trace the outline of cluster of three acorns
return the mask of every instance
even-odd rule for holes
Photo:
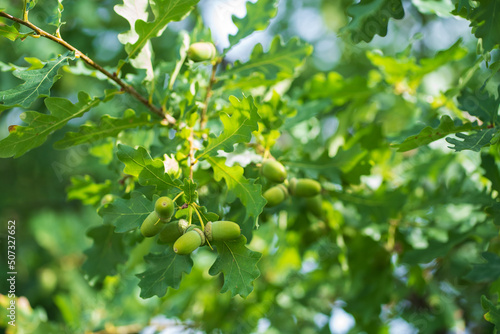
[[[275,160],[268,159],[263,162],[261,168],[261,174],[269,180],[276,183],[281,183],[270,188],[263,193],[263,196],[267,201],[266,207],[273,207],[281,203],[288,198],[289,192],[292,196],[303,197],[312,197],[318,195],[321,191],[321,187],[320,183],[312,179],[304,178],[296,179],[298,178],[292,178],[288,183],[286,169],[281,163]]]
[[[222,221],[208,222],[202,231],[199,226],[189,224],[186,219],[170,222],[175,210],[175,206],[172,200],[168,197],[159,197],[155,203],[155,209],[146,218],[143,222],[140,229],[143,237],[153,237],[159,234],[159,243],[173,243],[173,249],[175,253],[182,255],[186,255],[191,253],[199,247],[205,245],[208,239],[208,242],[230,240],[238,238],[241,233],[241,229],[239,225],[230,221]]]

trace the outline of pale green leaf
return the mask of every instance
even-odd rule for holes
[[[222,150],[226,152],[232,152],[236,143],[249,143],[252,137],[252,132],[258,130],[258,121],[261,119],[257,112],[257,108],[255,105],[252,97],[244,97],[241,101],[232,95],[229,99],[231,104],[225,111],[221,113],[220,117],[224,127],[223,132],[217,136],[212,134],[209,139],[207,147],[202,151],[197,154],[197,159],[203,159],[203,157],[207,155],[216,156],[218,151]]]
[[[103,183],[96,183],[93,178],[89,175],[82,176],[75,176],[70,178],[71,185],[66,188],[67,196],[68,200],[79,200],[85,205],[95,205],[99,203],[104,195],[108,194],[111,190],[111,181],[107,180]]]
[[[135,23],[134,29],[139,37],[135,43],[127,45],[126,50],[130,58],[134,58],[145,46],[148,41],[152,38],[159,36],[170,22],[175,21],[179,21],[189,14],[193,8],[200,0],[156,0],[154,1],[150,1],[155,17],[154,21],[150,22],[146,22],[139,18]]]
[[[214,177],[217,182],[224,179],[229,190],[233,191],[245,207],[248,216],[254,217],[254,224],[257,224],[257,218],[261,213],[267,201],[261,196],[262,190],[261,186],[245,178],[243,174],[243,168],[237,165],[230,167],[225,164],[225,158],[221,158],[209,156],[204,157],[210,164],[214,172]]]
[[[420,13],[428,15],[430,14],[434,14],[441,17],[449,17],[453,15],[451,13],[455,8],[451,0],[412,0],[413,5],[418,9]]]
[[[159,159],[152,159],[147,150],[140,146],[136,149],[122,144],[118,144],[118,151],[117,153],[119,160],[125,164],[124,173],[137,177],[140,184],[144,186],[153,185],[159,190],[165,190],[172,191],[176,189],[181,190],[182,188],[182,182],[177,179],[173,179],[169,174],[165,172],[164,162]]]

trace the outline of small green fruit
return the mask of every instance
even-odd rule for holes
[[[182,235],[183,235],[188,225],[187,221],[183,219],[180,219],[182,220],[172,222],[165,224],[165,227],[161,231],[159,234],[159,242],[162,243],[170,243],[174,242]]]
[[[163,228],[165,226],[156,212],[157,211],[152,211],[146,218],[143,222],[140,229],[143,236],[146,237],[152,237],[159,233]]]
[[[266,160],[262,163],[261,172],[261,174],[271,181],[279,183],[281,183],[286,179],[287,175],[287,173],[285,167],[279,162],[275,160],[268,160],[270,159]]]
[[[174,252],[180,255],[186,255],[192,253],[196,249],[205,243],[205,237],[202,231],[197,228],[195,228],[187,232],[177,239],[173,246]]]
[[[234,222],[230,221],[218,221],[214,222],[208,222],[205,227],[205,231],[204,231],[206,238],[210,241],[217,241],[230,240],[235,239],[239,237],[241,233],[241,229],[239,225]]]
[[[159,197],[155,203],[155,210],[161,220],[169,222],[171,218],[174,213],[175,209],[175,207],[173,201],[168,197]]]
[[[321,190],[321,185],[317,181],[310,179],[305,178],[299,179],[293,178],[290,182],[289,188],[290,192],[293,196],[302,197],[311,197],[319,194]]]
[[[211,60],[215,58],[217,52],[215,47],[212,43],[206,42],[198,42],[190,45],[189,49],[187,50],[187,54],[189,58],[195,62],[199,62],[209,60]]]
[[[281,184],[278,185],[270,188],[264,192],[263,196],[267,201],[266,207],[273,207],[283,202],[288,196],[288,192],[285,186]]]

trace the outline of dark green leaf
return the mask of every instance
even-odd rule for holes
[[[214,242],[213,245],[217,248],[218,256],[216,260],[210,269],[209,274],[213,276],[223,273],[224,277],[224,283],[220,293],[223,293],[229,290],[232,296],[239,295],[245,298],[253,291],[253,281],[260,276],[260,272],[257,266],[262,254],[252,251],[246,247],[246,239],[243,235],[237,239],[228,241]]]
[[[483,295],[481,298],[481,304],[483,309],[488,312],[484,315],[484,319],[494,324],[497,331],[500,330],[500,305],[494,305],[493,302],[488,299]]]
[[[68,53],[65,55],[61,55],[57,58],[45,63],[44,68],[32,70],[20,69],[14,71],[13,75],[26,82],[12,89],[6,91],[0,92],[0,106],[3,110],[8,107],[19,106],[27,108],[40,96],[49,96],[51,87],[61,76],[57,74],[60,68],[68,64],[68,60],[74,60],[74,53]]]
[[[92,247],[86,250],[87,259],[83,265],[82,268],[88,275],[90,279],[96,277],[100,280],[109,275],[115,275],[117,272],[117,265],[124,263],[128,259],[125,249],[123,234],[118,234],[114,233],[114,227],[109,225],[102,225],[90,229],[86,234],[95,241]]]
[[[461,133],[457,133],[456,136],[462,140],[454,138],[446,138],[447,142],[454,146],[448,146],[458,152],[464,150],[470,150],[478,152],[485,146],[489,145],[495,134],[499,131],[494,128],[489,128],[491,129],[480,130],[468,135]]]
[[[497,280],[500,276],[500,257],[495,254],[489,252],[485,252],[481,255],[486,261],[486,263],[474,264],[472,270],[463,278],[476,282],[491,282]]]
[[[18,157],[24,154],[28,151],[43,144],[47,139],[50,134],[66,125],[69,120],[80,117],[92,108],[98,105],[102,100],[98,98],[91,99],[89,95],[84,92],[79,92],[79,102],[75,104],[64,98],[47,98],[44,102],[51,114],[44,114],[33,111],[27,111],[19,117],[29,126],[19,126],[9,134],[9,136],[0,141],[0,157]]]
[[[404,17],[404,9],[401,0],[363,0],[349,7],[347,12],[352,18],[351,22],[342,30],[349,32],[354,43],[356,43],[363,41],[370,42],[376,34],[382,36],[386,36],[388,23],[390,18],[401,19]]]
[[[116,198],[112,202],[101,207],[98,212],[101,217],[102,215],[104,224],[109,224],[116,227],[115,232],[120,233],[126,232],[138,228],[144,220],[154,209],[154,202],[150,201],[140,192],[134,191],[131,195],[130,199]]]
[[[398,148],[398,152],[405,152],[428,144],[451,134],[472,130],[473,126],[472,122],[463,124],[458,121],[454,122],[449,116],[446,115],[441,118],[439,126],[437,128],[433,128],[429,126],[426,127],[417,135],[409,137],[400,144],[393,146]]]
[[[485,91],[474,91],[467,89],[462,91],[460,96],[457,99],[459,103],[459,108],[478,118],[485,123],[495,123],[497,119],[499,110],[500,102],[500,97],[496,98],[492,95]]]
[[[485,171],[484,176],[490,180],[492,184],[492,189],[496,190],[496,191],[500,192],[500,174],[499,169],[497,165],[493,156],[489,154],[482,154],[481,157],[481,166]]]
[[[135,112],[129,109],[124,112],[124,114],[122,118],[113,117],[109,115],[102,115],[99,125],[91,123],[84,124],[80,127],[78,132],[67,132],[63,138],[55,143],[54,147],[58,149],[64,149],[72,146],[90,143],[110,137],[116,137],[121,132],[127,129],[132,129],[142,127],[151,127],[155,125],[160,124],[160,120],[152,121],[149,113],[143,113],[139,116],[135,116]]]
[[[179,288],[183,273],[190,274],[193,264],[193,262],[189,255],[179,255],[174,252],[172,247],[166,247],[165,251],[160,254],[151,253],[144,257],[147,266],[147,270],[135,276],[140,278],[139,286],[141,289],[140,298],[149,298],[155,295],[162,298],[166,293],[169,286],[175,289]]]
[[[500,3],[496,0],[482,0],[478,2],[478,6],[472,10],[470,17],[471,25],[473,28],[473,32],[476,37],[482,39],[482,46],[485,51],[491,51],[500,44],[500,34],[498,33],[500,30]]]
[[[275,79],[278,77],[282,79],[289,77],[293,77],[306,58],[312,53],[312,46],[302,43],[296,38],[291,39],[284,45],[280,36],[276,36],[272,42],[269,50],[265,53],[261,44],[257,44],[253,50],[249,60],[245,64],[237,60],[233,66],[223,73],[227,77],[237,76],[245,78],[250,77],[256,72],[262,73],[266,79]]]

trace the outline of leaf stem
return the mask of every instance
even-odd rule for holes
[[[26,20],[23,20],[13,16],[5,12],[0,12],[0,16],[25,26],[34,31],[38,36],[42,36],[59,44],[71,51],[74,51],[77,58],[81,58],[85,63],[99,71],[120,86],[123,90],[131,95],[147,107],[151,111],[167,121],[168,124],[173,125],[177,122],[171,115],[167,114],[160,108],[150,103],[147,98],[146,98],[136,91],[135,88],[121,80],[115,73],[112,74],[76,48],[61,38],[53,35],[43,30],[37,26]]]

